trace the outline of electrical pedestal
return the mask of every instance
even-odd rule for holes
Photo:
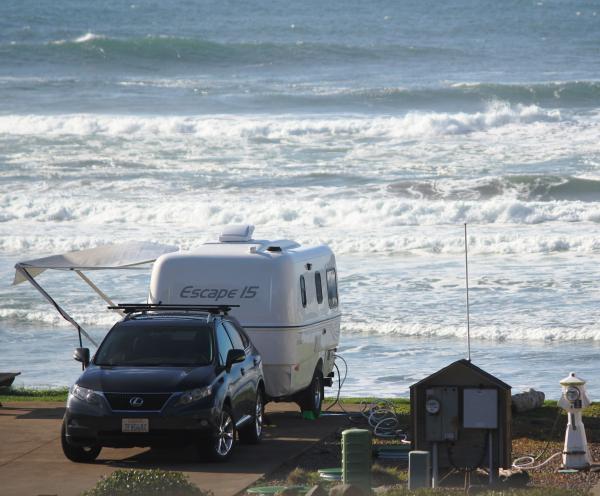
[[[591,401],[587,395],[585,385],[586,381],[577,377],[573,371],[567,378],[563,379],[560,383],[563,389],[563,393],[558,403],[560,407],[567,411],[568,418],[568,422],[566,430],[563,454],[563,466],[568,469],[579,469],[588,468],[592,462],[588,446],[584,425],[582,419],[582,409],[590,405]]]

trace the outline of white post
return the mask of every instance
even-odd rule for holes
[[[469,290],[469,284],[468,261],[468,246],[467,227],[467,223],[464,223],[464,232],[465,254],[465,272],[466,294],[466,306],[467,328],[467,349],[468,361],[471,362],[471,354],[470,331],[470,313]]]
[[[591,404],[591,401],[587,394],[585,385],[586,381],[576,376],[572,371],[569,376],[560,381],[563,391],[563,393],[557,405],[567,411],[568,418],[562,459],[564,467],[568,469],[580,469],[587,468],[591,465],[592,461],[587,441],[584,425],[582,419],[582,410]]]
[[[489,429],[488,434],[488,447],[489,469],[489,485],[493,485],[495,481],[495,474],[494,461],[493,452],[494,454],[493,445],[493,431]]]
[[[438,487],[438,476],[439,478],[438,471],[438,443],[434,441],[432,448],[432,485],[431,483],[432,488]]]

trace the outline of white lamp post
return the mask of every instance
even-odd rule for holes
[[[570,469],[577,469],[588,468],[591,464],[591,457],[589,452],[585,430],[582,418],[582,409],[590,405],[591,401],[587,395],[585,386],[586,381],[577,377],[573,371],[569,376],[560,381],[562,388],[562,395],[557,405],[566,410],[568,417],[563,454],[562,458],[564,467]]]

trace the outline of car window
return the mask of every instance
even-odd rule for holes
[[[240,336],[244,345],[244,349],[248,347],[251,343],[250,339],[244,329],[240,326],[239,325],[229,321],[225,321],[227,322],[234,328],[236,329]]]
[[[236,327],[241,337],[244,344],[244,347],[247,348],[250,344],[250,340],[248,336],[243,329],[240,329]]]
[[[336,270],[334,268],[326,270],[326,279],[328,294],[328,300],[330,308],[336,308],[338,305],[338,298],[337,279]]]
[[[131,322],[127,324],[117,324],[106,337],[99,349],[94,360],[95,365],[114,366],[196,366],[207,365],[213,361],[213,341],[211,328],[205,325],[198,326],[182,325],[177,326],[170,324],[142,322]]]
[[[246,347],[240,334],[234,326],[234,325],[229,322],[224,321],[224,324],[230,338],[235,349],[239,349],[244,350]]]
[[[233,349],[233,346],[229,337],[222,323],[218,323],[216,326],[216,333],[219,361],[220,365],[225,366],[229,350]]]

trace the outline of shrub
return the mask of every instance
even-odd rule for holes
[[[107,477],[102,477],[93,489],[84,492],[81,496],[209,496],[213,493],[203,491],[189,481],[183,473],[179,472],[165,471],[156,469],[152,470],[135,470],[117,470]]]
[[[287,478],[286,483],[290,485],[309,485],[316,484],[321,482],[318,472],[311,472],[299,467],[297,467],[290,472]]]

